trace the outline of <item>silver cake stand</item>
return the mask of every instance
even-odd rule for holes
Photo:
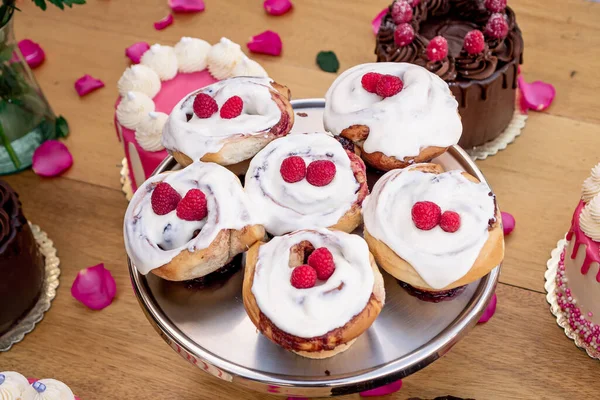
[[[463,293],[453,300],[434,304],[421,301],[405,292],[391,276],[382,271],[385,279],[386,304],[375,323],[366,331],[348,351],[326,360],[312,360],[295,355],[272,343],[258,332],[246,314],[241,295],[243,271],[236,273],[223,286],[205,289],[188,289],[181,284],[165,281],[151,274],[144,277],[128,259],[129,268],[137,298],[149,321],[164,340],[187,361],[214,376],[257,391],[285,396],[316,397],[343,395],[371,389],[405,377],[421,369],[443,356],[476,324],[493,294],[499,277],[500,265],[480,280],[469,285]],[[296,114],[295,129],[323,130],[310,121],[322,121],[323,98],[292,101]],[[483,175],[463,150],[456,146],[434,161],[447,169],[462,169],[484,181]],[[180,168],[173,158],[169,157],[158,167],[156,173]]]

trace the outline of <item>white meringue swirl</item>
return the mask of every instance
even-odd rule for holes
[[[581,199],[587,203],[591,201],[594,197],[600,193],[600,162],[592,169],[591,174],[588,178],[586,178],[582,186],[582,190]]]
[[[580,215],[580,228],[588,237],[597,242],[600,242],[600,196],[595,196],[589,203],[585,205]]]
[[[0,372],[0,400],[19,400],[23,399],[23,396],[33,390],[29,384],[28,380],[22,374],[12,371],[6,371],[4,372]]]
[[[176,76],[178,69],[178,61],[173,47],[169,46],[164,46],[159,44],[155,44],[150,47],[150,49],[144,53],[141,59],[141,64],[145,65],[154,70],[163,81],[170,80]]]
[[[29,391],[23,396],[22,400],[74,400],[75,398],[74,394],[68,386],[62,382],[54,379],[42,379],[36,382],[44,386],[43,390],[35,390]],[[36,384],[35,382],[32,386]]]
[[[141,120],[151,112],[155,111],[155,104],[151,98],[143,93],[139,92],[129,91],[126,96],[122,97],[116,112],[119,123],[127,128],[134,130],[136,129]]]
[[[197,72],[206,69],[207,63],[207,57],[211,47],[209,43],[201,39],[188,37],[182,37],[178,43],[176,44],[174,48],[178,63],[178,69],[180,72],[187,73]]]
[[[162,130],[168,118],[167,114],[160,112],[150,112],[139,123],[135,132],[135,136],[136,140],[144,150],[151,152],[159,151],[164,149],[162,142]]]
[[[127,92],[134,91],[143,93],[152,98],[161,90],[161,82],[157,73],[153,70],[145,65],[137,64],[126,69],[117,84],[119,92],[121,96],[126,96]]]
[[[239,45],[226,38],[223,37],[217,44],[213,45],[208,53],[207,61],[208,69],[212,76],[217,79],[222,80],[233,76],[233,72],[236,66],[245,56]]]
[[[268,77],[267,73],[261,65],[257,62],[251,59],[246,56],[244,56],[237,64],[233,70],[232,73],[233,76],[238,76],[261,77]]]

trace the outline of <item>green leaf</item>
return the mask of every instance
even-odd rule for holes
[[[11,60],[13,54],[14,48],[14,46],[4,46],[0,44],[0,62],[6,62],[10,60]]]
[[[35,5],[39,7],[40,9],[45,10],[47,8],[45,0],[34,0]]]
[[[328,72],[336,73],[339,69],[340,64],[335,53],[331,51],[322,51],[318,53],[316,60],[317,63],[322,70]]]
[[[58,116],[55,123],[55,129],[56,135],[58,138],[65,137],[69,134],[69,128],[67,120],[62,116]]]

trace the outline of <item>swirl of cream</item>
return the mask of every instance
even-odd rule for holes
[[[338,231],[330,231],[326,229],[296,231],[288,235],[276,237],[260,247],[253,284],[251,289],[260,310],[273,324],[286,333],[303,338],[310,338],[323,335],[332,330],[343,326],[364,309],[372,294],[375,280],[369,257],[369,252],[366,242],[359,236]],[[335,265],[335,272],[327,281],[308,289],[296,289],[291,285],[290,280],[293,269],[289,267],[290,249],[304,241],[310,242],[314,248],[325,247],[332,253]]]
[[[117,118],[120,124],[130,129],[135,130],[143,118],[147,116],[149,112],[155,111],[155,105],[151,98],[144,93],[131,91],[126,94],[126,96],[122,97],[116,112]]]
[[[151,112],[140,121],[135,132],[135,136],[136,140],[144,150],[151,152],[159,151],[164,149],[162,142],[162,130],[168,118],[167,114],[160,112]]]
[[[132,91],[136,92],[140,92],[145,94],[152,98],[161,90],[161,82],[157,73],[153,70],[145,65],[137,64],[126,69],[117,84],[119,92],[121,96],[126,96],[128,92]]]
[[[600,196],[595,196],[589,203],[585,205],[580,215],[580,220],[579,220],[581,229],[587,236],[596,242],[600,242]]]
[[[295,133],[271,142],[252,159],[246,176],[245,190],[252,201],[262,213],[263,224],[268,232],[274,235],[279,235],[299,229],[334,226],[357,200],[359,185],[354,175],[348,155],[339,142],[327,133]],[[300,156],[307,166],[313,161],[322,160],[332,161],[336,166],[336,175],[331,183],[323,187],[317,187],[308,183],[306,179],[293,183],[288,183],[283,180],[280,171],[281,163],[290,156]]]
[[[594,197],[600,193],[600,162],[591,171],[591,175],[587,178],[585,180],[582,186],[582,190],[581,199],[587,203],[591,201]]]
[[[219,80],[222,80],[233,76],[233,72],[238,62],[240,62],[245,56],[239,45],[226,38],[223,37],[217,44],[213,45],[208,53],[207,60],[208,69],[212,76]]]
[[[386,244],[400,257],[410,263],[428,285],[435,289],[441,289],[465,276],[473,265],[488,238],[489,221],[495,217],[496,211],[494,199],[488,184],[472,182],[462,175],[462,171],[455,170],[437,174],[415,170],[420,164],[401,170],[391,170],[378,180],[371,193],[363,203],[363,212],[365,227],[370,235]],[[444,232],[439,226],[427,231],[418,229],[412,220],[411,212],[413,205],[420,201],[430,201],[435,203],[444,211],[455,211],[460,215],[461,223],[459,230],[453,233]]]
[[[135,193],[126,211],[124,222],[124,234],[126,250],[138,270],[143,274],[147,274],[152,270],[168,263],[181,252],[185,250],[193,252],[207,248],[222,229],[241,229],[246,226],[258,223],[251,204],[237,176],[222,166],[212,163],[195,162],[182,170],[150,177]],[[178,218],[175,210],[165,215],[154,214],[151,203],[151,193],[159,182],[169,183],[183,198],[190,189],[199,189],[206,195],[208,212],[207,217],[200,221],[188,221]]]
[[[462,126],[458,112],[458,104],[451,93],[447,83],[434,74],[419,66],[406,63],[370,63],[356,66],[342,73],[334,82],[326,94],[326,104],[324,114],[324,125],[326,130],[338,136],[345,129],[354,125],[366,125],[369,129],[369,134],[362,147],[368,153],[381,152],[385,155],[394,157],[400,160],[412,156],[417,156],[423,148],[432,146],[447,147],[456,144],[462,133]],[[403,89],[396,95],[386,98],[367,92],[361,85],[361,77],[367,72],[376,72],[382,74],[390,74],[401,78],[404,83]]]
[[[22,374],[12,371],[7,371],[3,372],[0,372],[0,400],[22,400],[26,394],[33,390],[29,384],[28,380]]]
[[[244,55],[244,58],[238,62],[232,72],[232,76],[239,77],[243,76],[254,77],[268,77],[267,73],[261,65],[257,62],[251,59]]]
[[[23,396],[22,400],[74,400],[75,398],[74,394],[68,386],[62,382],[54,379],[42,379],[32,384],[33,390],[29,391]]]
[[[481,80],[489,77],[496,71],[497,61],[497,58],[486,48],[484,52],[474,55],[466,53],[464,50],[456,57],[455,63],[457,72],[460,76],[471,79]]]
[[[179,71],[185,73],[197,72],[206,69],[207,63],[207,57],[211,47],[209,43],[200,39],[188,37],[182,37],[179,42],[175,45],[174,50],[177,58]]]
[[[145,65],[153,70],[157,73],[161,80],[165,81],[173,78],[176,76],[178,69],[178,60],[174,48],[170,46],[165,46],[158,44],[154,44],[142,55],[141,64]]]

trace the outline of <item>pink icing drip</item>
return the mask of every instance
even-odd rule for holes
[[[594,241],[590,238],[581,230],[579,221],[580,219],[580,215],[586,203],[581,200],[573,215],[572,224],[567,236],[567,240],[571,240],[575,235],[575,242],[571,256],[571,259],[575,259],[577,255],[580,245],[586,245],[586,253],[584,261],[581,268],[581,273],[585,275],[589,270],[592,263],[595,262],[600,264],[600,244]],[[597,282],[600,282],[600,269],[596,277]]]

